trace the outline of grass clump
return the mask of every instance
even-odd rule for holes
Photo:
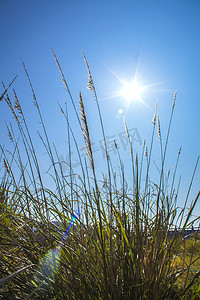
[[[45,184],[37,154],[25,116],[16,92],[13,92],[14,102],[10,98],[10,91],[5,88],[0,101],[6,101],[13,113],[20,139],[17,139],[11,123],[7,127],[9,137],[13,145],[13,152],[8,152],[1,146],[0,160],[2,164],[0,190],[0,225],[1,241],[0,294],[5,299],[56,299],[198,299],[200,287],[199,274],[199,235],[186,241],[183,234],[169,236],[170,229],[179,228],[182,233],[198,221],[192,219],[192,213],[199,197],[200,191],[186,212],[186,208],[198,160],[191,180],[183,209],[178,211],[177,204],[179,185],[175,188],[175,179],[180,154],[179,150],[170,188],[168,175],[165,179],[165,163],[168,142],[176,100],[176,94],[173,101],[166,140],[162,141],[160,123],[157,108],[152,122],[153,128],[149,149],[144,141],[142,156],[133,155],[133,146],[126,121],[124,120],[127,137],[129,142],[132,171],[131,188],[127,188],[125,167],[116,142],[115,147],[119,157],[120,181],[113,170],[112,161],[108,151],[105,132],[99,103],[92,76],[86,57],[84,56],[89,78],[88,87],[94,96],[103,138],[106,157],[107,174],[103,178],[103,186],[97,175],[89,129],[83,98],[81,92],[79,98],[80,117],[58,60],[54,52],[53,53],[66,90],[72,103],[85,142],[87,158],[83,160],[80,154],[77,141],[70,123],[67,107],[63,108],[59,105],[66,122],[69,151],[71,155],[72,142],[75,145],[80,165],[80,171],[78,175],[74,172],[70,155],[67,177],[63,174],[62,164],[55,146],[51,146],[35,92],[25,65],[22,61],[32,91],[34,103],[42,125],[42,131],[39,135],[48,155],[50,165],[49,174],[53,180],[55,188],[50,189]],[[150,170],[156,127],[160,144],[161,156],[160,174],[156,182],[151,182]],[[74,212],[77,208],[80,213],[74,219]]]

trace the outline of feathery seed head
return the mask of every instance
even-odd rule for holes
[[[107,154],[107,160],[110,160],[110,157],[108,153]]]
[[[3,159],[5,168],[8,173],[9,175],[10,173],[10,171],[7,163],[5,158]]]
[[[147,147],[148,146],[145,146],[145,153],[144,154],[146,158],[148,154]]]
[[[130,142],[130,155],[132,156],[133,155],[133,151],[132,142]]]
[[[15,103],[14,107],[17,111],[18,109],[18,111],[22,116],[22,111],[21,106],[19,102],[19,100],[17,96],[16,91],[13,89],[15,99]]]
[[[159,139],[161,140],[161,135],[160,124],[159,115],[157,115],[157,118],[158,130]]]
[[[137,167],[138,163],[138,160],[137,155],[136,153],[135,160],[135,164]]]
[[[125,119],[124,117],[125,132],[126,131],[127,137],[129,140],[129,134],[127,126]]]
[[[88,126],[87,124],[87,120],[85,112],[85,110],[82,98],[81,92],[80,91],[79,98],[80,113],[81,123],[82,133],[85,141],[87,154],[92,169],[94,172],[94,164],[92,148],[91,143],[89,132]]]
[[[5,95],[6,95],[5,100],[11,110],[11,111],[13,114],[15,120],[18,121],[18,116],[16,114],[10,99],[8,94],[6,90]],[[2,84],[5,89],[5,86],[3,82],[2,83]]]
[[[156,114],[155,112],[153,119],[152,120],[153,126],[155,126],[156,118]]]
[[[178,153],[178,157],[180,155],[182,147],[180,146]]]
[[[8,134],[10,141],[13,142],[13,138],[9,128],[6,124],[7,127],[8,133]]]
[[[118,148],[115,138],[114,140],[114,145],[116,149]]]
[[[171,111],[175,110],[174,109],[176,98],[177,92],[175,92],[174,97],[173,103],[172,106]]]
[[[25,72],[29,82],[29,84],[31,88],[33,95],[33,100],[34,104],[37,108],[38,110],[39,107],[35,93],[35,91],[34,91],[32,83],[29,75],[25,65],[24,61],[21,59]]]
[[[87,88],[92,91],[95,92],[95,90],[92,76],[89,65],[83,51],[82,51],[85,63],[86,63],[86,65],[88,72],[88,79]]]

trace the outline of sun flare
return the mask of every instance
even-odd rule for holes
[[[141,100],[141,99],[143,88],[138,82],[135,78],[134,80],[130,82],[124,81],[123,83],[123,87],[121,92],[122,96],[124,96],[128,101],[135,100]]]

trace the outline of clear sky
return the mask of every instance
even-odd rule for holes
[[[66,157],[67,151],[64,121],[57,105],[58,100],[62,105],[69,99],[63,88],[59,73],[54,60],[51,50],[53,48],[61,64],[77,106],[79,91],[82,91],[92,137],[96,150],[96,158],[102,157],[99,148],[102,139],[98,122],[96,106],[91,93],[86,90],[87,74],[81,51],[83,50],[89,62],[98,95],[107,136],[115,138],[118,142],[124,160],[128,159],[128,151],[124,145],[122,136],[124,132],[122,115],[125,116],[128,126],[133,131],[135,127],[140,138],[150,144],[151,123],[156,102],[160,116],[163,138],[165,137],[174,93],[177,90],[177,99],[169,144],[167,160],[167,168],[173,169],[179,146],[183,146],[180,164],[179,173],[183,178],[183,192],[186,191],[200,148],[199,130],[200,126],[200,95],[199,91],[200,73],[200,1],[196,0],[144,0],[108,1],[87,0],[83,1],[61,0],[57,1],[49,0],[0,0],[0,37],[1,41],[0,60],[0,78],[7,86],[15,75],[19,75],[14,85],[26,114],[31,128],[35,133],[38,128],[39,120],[33,104],[30,90],[23,69],[20,58],[24,60],[31,77],[51,140],[56,143],[60,156]],[[146,87],[141,94],[142,101],[131,100],[129,105],[125,95],[119,95],[125,80],[130,82],[135,76],[139,84]],[[12,117],[6,104],[1,101],[0,114],[1,125],[0,132],[1,144],[9,148],[9,143],[4,120],[11,121]],[[69,112],[72,126],[78,135],[79,129],[72,108],[69,103]],[[194,193],[198,191],[200,171],[198,170],[194,185]],[[140,153],[142,148],[139,142],[135,142],[135,149]],[[155,162],[159,161],[159,151],[154,151]]]

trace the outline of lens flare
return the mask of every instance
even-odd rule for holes
[[[74,212],[71,220],[68,226],[66,231],[64,233],[61,238],[61,241],[56,248],[47,252],[44,257],[40,262],[38,268],[32,281],[37,290],[44,286],[44,285],[48,286],[53,280],[54,275],[57,271],[60,263],[60,255],[62,247],[64,244],[71,228],[76,219],[78,219],[80,215],[80,211],[78,210]]]

